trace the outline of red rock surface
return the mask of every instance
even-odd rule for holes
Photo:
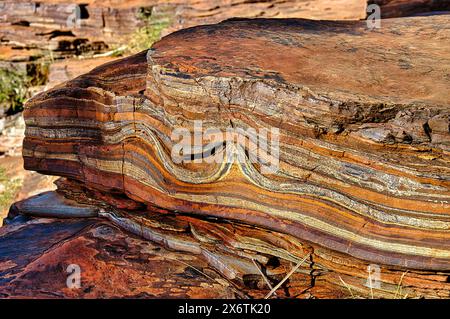
[[[150,51],[105,64],[88,73],[91,67],[109,59],[61,61],[50,66],[50,85],[57,87],[31,100],[25,114],[28,127],[24,150],[26,168],[69,178],[58,182],[59,193],[49,192],[14,204],[6,227],[0,229],[0,297],[41,297],[226,298],[263,297],[277,283],[304,257],[305,261],[277,293],[277,297],[321,298],[372,297],[388,298],[411,297],[449,298],[450,153],[448,51],[444,44],[450,41],[448,30],[439,26],[450,24],[449,16],[442,16],[383,20],[381,30],[369,31],[365,22],[341,22],[300,20],[236,19],[216,25],[191,28],[173,34],[156,43]],[[6,2],[0,9],[22,8],[24,15],[4,15],[0,36],[9,47],[0,48],[1,66],[26,69],[40,53],[46,40],[58,58],[103,52],[120,43],[142,23],[135,16],[145,1],[81,2],[84,16],[80,29],[60,33],[72,6],[57,0],[30,7],[27,1]],[[168,155],[174,144],[168,137],[175,126],[192,130],[192,121],[202,119],[212,127],[278,127],[281,132],[280,170],[268,177],[261,173],[261,166],[234,162],[224,170],[214,164],[185,163],[177,166]],[[305,16],[317,19],[359,19],[361,0],[346,6],[339,2],[338,10],[326,10],[331,4],[318,1],[272,2],[197,1],[182,5],[159,0],[150,12],[176,15],[165,32],[192,25],[215,22],[234,15],[273,17]],[[378,1],[384,17],[401,16],[446,9],[433,1]],[[79,264],[83,273],[81,289],[67,289],[67,265]],[[367,267],[374,262],[381,272],[381,288],[367,288]],[[22,199],[38,187],[40,177],[20,193]],[[65,84],[56,84],[88,72]]]
[[[449,16],[385,20],[382,31],[368,31],[365,22],[316,22],[308,20],[237,20],[179,31],[156,43],[150,51],[104,65],[87,74],[31,100],[25,112],[28,127],[24,150],[25,168],[76,179],[92,188],[125,194],[136,201],[180,212],[235,220],[291,235],[300,240],[363,260],[406,270],[447,271],[449,266],[449,166],[448,95],[450,83],[445,76],[450,55],[442,45],[450,36],[446,29],[434,28],[449,23]],[[193,131],[193,120],[203,120],[205,127],[280,128],[280,169],[271,175],[263,174],[260,163],[251,164],[247,155],[239,155],[227,163],[178,163],[170,156],[174,142],[169,138],[173,129],[179,127]],[[246,143],[237,142],[237,153],[249,148]],[[389,44],[389,51],[380,48],[380,43]],[[184,158],[196,158],[190,152]],[[226,151],[219,148],[216,155]]]
[[[184,253],[171,252],[149,242],[127,234],[109,223],[97,220],[76,220],[66,221],[46,219],[36,219],[17,225],[8,226],[1,229],[0,284],[0,297],[5,298],[132,298],[226,298],[236,297],[232,287],[227,287],[213,279],[207,278],[194,269],[203,269],[208,266],[204,261]],[[79,289],[68,287],[66,281],[70,274],[67,270],[71,264],[78,264],[81,270],[82,285]]]
[[[397,270],[390,268],[380,267],[380,287],[370,290],[368,286],[368,264],[364,262],[318,247],[314,248],[287,235],[241,224],[177,214],[152,207],[131,209],[127,199],[86,189],[71,181],[60,181],[60,194],[49,193],[18,203],[13,208],[8,225],[0,229],[0,295],[5,298],[31,297],[36,298],[113,298],[117,297],[140,298],[263,298],[270,290],[267,281],[273,287],[282,280],[293,267],[306,257],[297,272],[288,278],[272,298],[393,298],[416,297],[449,298],[448,274]],[[80,267],[81,288],[67,287],[68,266],[76,264]],[[85,218],[86,210],[97,211],[100,217]],[[48,208],[48,218],[35,217],[44,211]],[[117,209],[117,202],[128,208]],[[75,204],[71,198],[76,198],[82,204]],[[74,218],[77,211],[84,218]],[[133,223],[138,223],[139,227],[133,227]]]

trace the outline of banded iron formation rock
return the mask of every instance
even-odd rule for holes
[[[79,181],[83,187],[111,196],[125,196],[153,211],[157,208],[194,219],[211,218],[243,224],[247,236],[255,226],[261,237],[264,232],[281,234],[308,247],[311,256],[327,251],[321,258],[328,271],[334,271],[333,283],[343,280],[335,273],[356,274],[370,263],[378,264],[392,286],[399,283],[407,270],[412,296],[450,297],[450,134],[449,130],[450,100],[450,48],[444,44],[450,42],[450,17],[443,15],[384,20],[382,30],[368,31],[365,22],[338,22],[295,19],[235,19],[218,24],[185,29],[163,38],[148,51],[98,67],[89,73],[37,96],[28,102],[24,114],[27,126],[23,152],[26,169]],[[178,163],[172,155],[176,142],[172,137],[173,130],[183,128],[192,134],[199,119],[204,129],[279,129],[279,170],[264,174],[263,163],[251,163],[252,136],[242,131],[209,152],[204,152],[210,141],[202,140],[202,148],[183,154],[184,162]],[[133,232],[145,235],[132,211],[124,216],[102,211],[100,215]],[[287,253],[301,259],[307,253],[285,245]],[[209,154],[209,159],[223,156],[231,161],[195,161]],[[191,234],[205,244],[217,242],[195,232]],[[277,242],[272,240],[272,246],[264,253],[276,255]],[[161,235],[147,235],[147,238],[168,244]],[[183,241],[176,241],[170,248],[183,250]],[[233,155],[228,157],[226,145],[232,145]]]

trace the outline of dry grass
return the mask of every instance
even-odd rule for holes
[[[26,98],[27,88],[27,84],[28,80],[26,74],[24,74],[5,69],[0,69],[0,108],[2,107],[6,110],[10,108],[14,111],[19,111],[22,109],[24,102]]]
[[[351,289],[345,281],[339,276],[339,278],[343,285],[346,287],[350,294],[353,300],[354,298],[355,300],[355,295],[353,293]]]
[[[259,266],[253,258],[252,261],[255,266],[265,282],[269,288],[269,289],[273,290],[273,287],[266,276],[264,274]],[[276,292],[273,293],[276,295]]]
[[[0,212],[4,211],[4,210],[8,209],[14,200],[21,186],[22,182],[20,179],[12,179],[7,176],[4,168],[0,167],[0,204]]]
[[[139,18],[143,21],[145,25],[134,32],[132,36],[128,45],[128,51],[131,53],[137,53],[147,49],[151,47],[156,41],[160,40],[162,32],[168,27],[170,26],[172,19],[168,14],[156,14],[156,13],[144,11],[140,13]]]
[[[340,280],[344,287],[348,290],[350,294],[352,299],[374,299],[374,290],[378,290],[381,291],[388,293],[394,294],[394,295],[393,299],[404,299],[408,298],[408,294],[403,295],[401,294],[402,290],[402,283],[405,276],[408,271],[405,271],[402,275],[398,284],[395,292],[393,291],[389,291],[381,289],[374,288],[370,286],[369,285],[370,291],[370,295],[368,296],[364,296],[358,295],[354,293],[349,285],[339,276],[338,276]],[[369,272],[369,280],[371,283],[371,276]]]
[[[305,261],[310,255],[308,254],[282,279],[265,297],[265,299],[267,299],[273,294],[283,285],[285,281],[289,279],[298,269]]]

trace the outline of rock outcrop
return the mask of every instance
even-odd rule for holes
[[[448,10],[448,1],[416,0],[418,1],[388,0],[337,0],[333,1],[317,0],[262,1],[213,0],[180,1],[176,0],[165,1],[155,0],[99,1],[95,0],[79,1],[46,0],[40,1],[24,0],[14,1],[9,0],[0,2],[0,76],[4,83],[3,73],[6,69],[8,77],[20,77],[23,91],[33,87],[32,92],[17,93],[20,104],[37,90],[43,89],[42,85],[57,78],[60,74],[52,75],[53,70],[48,66],[61,59],[69,60],[68,64],[76,66],[78,62],[75,58],[85,58],[84,65],[97,66],[99,61],[93,58],[99,55],[114,55],[139,51],[147,48],[161,36],[183,28],[199,25],[216,23],[232,17],[255,18],[304,18],[320,20],[360,20],[366,18],[366,5],[374,3],[380,5],[383,17],[403,16],[434,11]],[[4,107],[0,96],[0,117]],[[0,85],[0,94],[4,89]]]
[[[365,14],[365,0],[339,0],[329,4],[329,1],[237,1],[211,0],[181,1],[137,0],[104,1],[14,0],[0,1],[0,221],[12,202],[24,198],[20,194],[34,194],[29,187],[48,183],[49,178],[43,176],[41,182],[34,183],[37,174],[33,174],[33,182],[29,182],[29,173],[17,169],[23,165],[20,157],[23,138],[22,127],[12,127],[25,101],[36,93],[48,89],[89,71],[95,67],[121,55],[146,49],[163,35],[182,28],[201,24],[214,23],[234,16],[251,17],[299,17],[321,19],[362,19]],[[23,191],[7,186],[12,184],[11,179],[23,181]],[[12,167],[17,176],[5,175],[1,172]],[[45,186],[42,191],[49,189]]]
[[[86,72],[102,63],[108,57],[138,52],[149,47],[163,35],[184,28],[203,24],[216,23],[235,16],[251,18],[262,17],[329,19],[364,19],[366,5],[365,0],[341,0],[332,2],[295,0],[291,1],[226,1],[222,0],[178,1],[141,0],[115,1],[68,1],[48,0],[38,1],[24,0],[14,1],[8,0],[0,2],[0,120],[4,117],[3,113],[20,111],[25,100],[41,91]]]
[[[41,55],[51,50],[53,58],[91,53],[98,53],[115,46],[128,43],[135,31],[148,23],[160,29],[163,35],[183,28],[203,24],[216,23],[231,17],[264,17],[330,19],[336,20],[347,19],[356,20],[365,18],[366,1],[359,0],[317,1],[294,0],[285,2],[271,1],[225,1],[221,0],[181,1],[140,0],[122,1],[78,1],[74,2],[47,0],[37,2],[26,0],[19,1],[3,1],[0,5],[0,36],[3,46],[7,46],[14,52],[3,52],[4,56],[17,59],[26,59],[25,52]]]
[[[1,271],[0,292],[3,298],[32,297],[69,298],[103,298],[118,297],[141,298],[394,298],[449,298],[448,273],[396,269],[374,265],[322,247],[312,246],[286,234],[222,219],[200,218],[176,213],[152,206],[146,207],[122,196],[86,189],[81,183],[60,179],[58,193],[48,192],[15,204],[12,208],[8,225],[0,230],[0,261]],[[66,282],[74,267],[78,267],[82,279],[79,287],[69,287]],[[273,294],[269,293],[280,282],[284,284]],[[284,281],[294,267],[299,269]]]
[[[436,27],[450,24],[450,16],[385,20],[381,30],[369,31],[364,22],[334,22],[293,19],[236,19],[217,24],[186,29],[167,36],[148,51],[98,67],[91,72],[32,99],[24,110],[27,127],[23,153],[26,169],[69,178],[60,189],[66,198],[81,203],[90,191],[106,206],[88,200],[108,222],[169,248],[194,254],[230,280],[256,274],[249,266],[253,258],[267,269],[274,259],[297,263],[305,257],[312,258],[304,267],[318,266],[320,275],[312,281],[324,280],[323,288],[336,297],[335,287],[364,290],[368,264],[376,264],[381,270],[383,284],[391,287],[377,291],[378,297],[398,295],[396,288],[406,279],[409,296],[449,297],[450,235],[450,183],[449,80],[450,51],[441,44],[450,41],[450,30]],[[11,217],[19,213],[50,217],[75,217],[78,210],[64,209],[57,211],[29,205],[16,206]],[[195,144],[199,119],[204,132],[209,128],[235,131],[219,144],[203,136],[195,147],[178,152],[177,147]],[[254,158],[255,142],[251,128],[273,132],[257,141],[276,146],[273,128],[278,129],[279,154],[268,152]],[[178,129],[194,138],[186,141],[172,134]],[[228,256],[217,256],[218,243],[224,243]],[[266,172],[268,163],[277,165]],[[153,230],[161,227],[169,233]]]

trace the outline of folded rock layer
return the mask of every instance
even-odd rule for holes
[[[313,247],[289,235],[235,222],[180,214],[154,207],[146,207],[122,196],[85,188],[83,184],[72,180],[58,179],[58,192],[47,192],[14,204],[10,212],[7,225],[0,229],[0,277],[0,293],[4,298],[31,297],[82,298],[126,296],[132,298],[150,298],[154,297],[181,298],[262,298],[297,265],[298,269],[276,292],[276,298],[448,298],[450,294],[448,273],[394,269],[388,266],[374,265],[322,247]],[[66,285],[66,266],[79,264],[84,278],[81,289],[69,289]],[[370,277],[374,281],[370,289]]]
[[[450,39],[450,16],[385,20],[381,30],[368,30],[365,22],[335,22],[302,20],[236,19],[213,25],[190,28],[169,35],[145,52],[98,67],[91,72],[30,100],[25,111],[27,127],[23,153],[27,169],[79,180],[89,187],[115,193],[123,193],[137,201],[176,211],[239,221],[291,235],[316,247],[322,247],[367,261],[400,268],[445,271],[450,267],[450,188],[449,79],[450,51],[446,45]],[[233,140],[233,152],[226,162],[196,161],[205,149],[183,154],[184,161],[179,164],[172,155],[176,142],[172,137],[173,130],[183,128],[194,134],[195,122],[201,120],[203,129],[279,129],[279,169],[265,174],[262,162],[255,163],[250,160],[251,136],[243,133]],[[226,154],[227,148],[216,145],[210,157]]]

